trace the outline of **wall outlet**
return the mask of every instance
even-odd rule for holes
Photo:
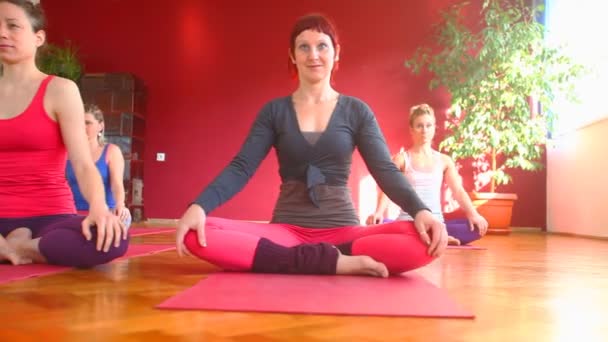
[[[156,156],[156,160],[162,162],[166,161],[165,160],[165,153],[157,153]]]

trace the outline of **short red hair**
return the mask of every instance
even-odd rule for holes
[[[338,44],[339,46],[339,40],[337,32],[334,25],[329,18],[321,14],[309,14],[299,18],[296,22],[292,30],[290,37],[290,46],[289,50],[290,56],[288,56],[288,69],[291,75],[295,78],[297,78],[297,68],[292,61],[291,56],[295,55],[294,51],[295,49],[295,41],[297,36],[304,31],[309,30],[313,30],[328,35],[332,42],[334,50]],[[332,70],[332,75],[338,68],[338,61],[336,61]]]

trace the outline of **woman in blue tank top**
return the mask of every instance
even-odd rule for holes
[[[102,178],[105,190],[105,194],[107,205],[121,220],[128,227],[131,222],[131,215],[129,210],[125,206],[125,191],[123,181],[125,162],[120,148],[116,145],[106,142],[104,136],[104,120],[103,113],[98,106],[91,104],[85,105],[85,123],[87,136],[91,153]],[[66,177],[71,188],[76,206],[77,210],[82,213],[89,211],[89,205],[79,188],[71,162],[68,160],[66,167]]]
[[[467,244],[478,239],[487,232],[488,223],[476,210],[461,183],[460,177],[453,161],[450,157],[435,150],[431,146],[435,133],[435,117],[433,109],[427,103],[412,107],[409,122],[413,144],[407,151],[403,149],[392,158],[396,165],[404,174],[415,189],[421,199],[431,210],[434,216],[444,222],[441,201],[441,192],[444,180],[447,184],[454,197],[466,215],[466,219],[456,219],[445,222],[450,244]],[[380,192],[376,212],[368,217],[366,224],[376,224],[384,221],[384,215],[389,202],[388,197]],[[396,220],[414,220],[408,213],[401,210]]]

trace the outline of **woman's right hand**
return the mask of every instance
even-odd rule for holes
[[[186,255],[190,255],[190,253],[184,244],[184,239],[189,230],[196,230],[199,244],[203,247],[206,247],[205,226],[206,215],[204,209],[197,204],[192,204],[186,211],[178,222],[176,234],[176,243],[177,251],[180,256]]]
[[[114,214],[119,217],[120,221],[123,222],[131,221],[131,214],[128,208],[122,203],[123,204],[118,204],[113,211]]]
[[[370,225],[381,224],[383,221],[383,215],[376,213],[369,215],[366,221],[366,225]]]

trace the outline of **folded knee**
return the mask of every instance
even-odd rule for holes
[[[202,247],[199,243],[196,231],[192,230],[189,230],[186,234],[184,238],[184,244],[188,250],[192,253],[199,251]]]
[[[418,236],[419,235],[415,227],[414,222],[410,221],[400,220],[384,223],[381,225],[385,228],[379,233],[395,234],[399,234],[414,235]]]
[[[417,236],[402,234],[378,234],[359,239],[354,242],[352,247],[353,255],[368,255],[378,262],[382,262],[388,269],[391,274],[397,274],[413,270],[428,264],[435,259],[428,254],[428,246]]]

